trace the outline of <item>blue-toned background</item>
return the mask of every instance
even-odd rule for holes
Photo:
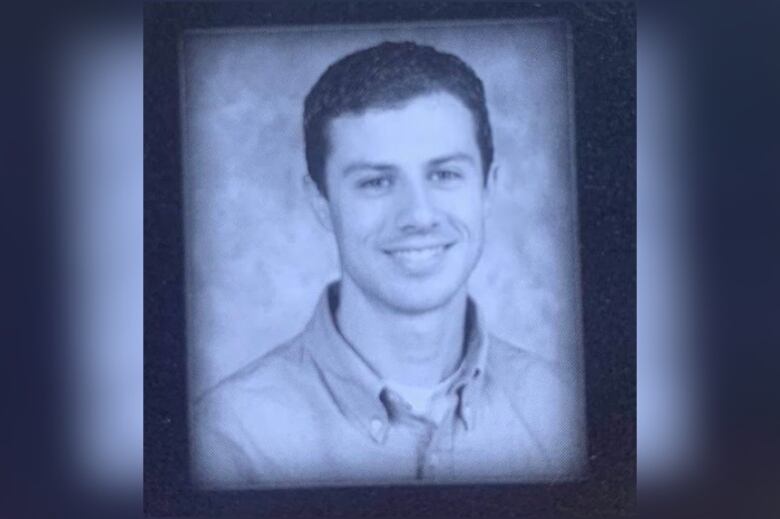
[[[287,28],[194,32],[184,38],[182,70],[184,88],[182,108],[187,272],[189,387],[191,400],[236,369],[297,333],[306,322],[325,283],[338,276],[338,260],[333,239],[317,223],[304,196],[302,178],[306,174],[302,130],[303,98],[326,66],[347,53],[386,40],[409,39],[457,54],[475,69],[485,83],[500,171],[497,202],[487,226],[487,242],[483,258],[469,283],[493,333],[565,366],[573,382],[582,388],[577,260],[575,166],[570,156],[573,137],[566,26],[556,21],[525,21],[514,23],[431,24],[402,27],[377,26],[310,29]]]

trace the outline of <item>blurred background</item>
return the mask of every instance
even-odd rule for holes
[[[74,424],[79,424],[73,432],[74,461],[88,478],[93,479],[102,489],[125,488],[126,482],[140,479],[142,466],[141,451],[142,393],[143,287],[143,231],[142,98],[137,94],[142,86],[142,46],[137,26],[129,25],[102,34],[74,33],[63,51],[62,68],[63,106],[62,155],[67,174],[60,191],[65,197],[63,224],[71,231],[66,242],[66,276],[68,299],[62,305],[75,353],[66,378],[73,407]],[[116,448],[119,444],[133,448]]]
[[[59,48],[56,71],[59,87],[58,155],[62,166],[58,187],[62,200],[58,222],[64,238],[60,242],[63,261],[62,280],[63,293],[59,314],[63,321],[63,343],[68,345],[70,354],[64,359],[61,396],[68,420],[61,433],[67,449],[65,459],[74,492],[105,497],[109,502],[132,503],[131,497],[140,498],[142,484],[143,444],[143,68],[141,23],[127,18],[108,25],[77,24],[69,27]]]
[[[638,439],[637,450],[638,479],[640,486],[675,485],[681,478],[690,477],[704,455],[706,430],[701,427],[701,396],[702,372],[695,348],[693,266],[690,261],[693,242],[689,219],[691,214],[686,204],[691,195],[686,168],[691,165],[686,153],[691,144],[684,127],[687,107],[683,98],[682,83],[686,69],[678,52],[680,42],[676,33],[664,33],[662,24],[652,18],[640,18],[638,22],[637,79],[637,410]]]

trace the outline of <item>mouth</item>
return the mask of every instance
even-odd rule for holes
[[[397,248],[383,251],[406,270],[417,272],[428,269],[437,265],[443,257],[445,252],[454,244],[451,243],[447,244]]]

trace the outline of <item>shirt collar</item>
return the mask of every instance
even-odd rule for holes
[[[314,314],[305,331],[306,343],[324,380],[341,412],[378,442],[385,440],[390,420],[390,416],[384,384],[379,374],[374,371],[353,346],[346,341],[337,328],[333,315],[338,303],[338,285],[336,281],[325,289],[316,307]],[[449,389],[459,395],[458,414],[469,429],[473,426],[473,399],[478,387],[482,386],[487,349],[487,336],[475,303],[470,298],[467,303],[466,325],[467,333],[467,346],[465,355]]]

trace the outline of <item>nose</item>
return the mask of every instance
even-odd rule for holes
[[[430,230],[438,225],[437,213],[430,194],[424,185],[420,185],[408,184],[405,189],[400,190],[398,204],[399,209],[397,215],[397,225],[399,229],[405,232],[417,232]]]

